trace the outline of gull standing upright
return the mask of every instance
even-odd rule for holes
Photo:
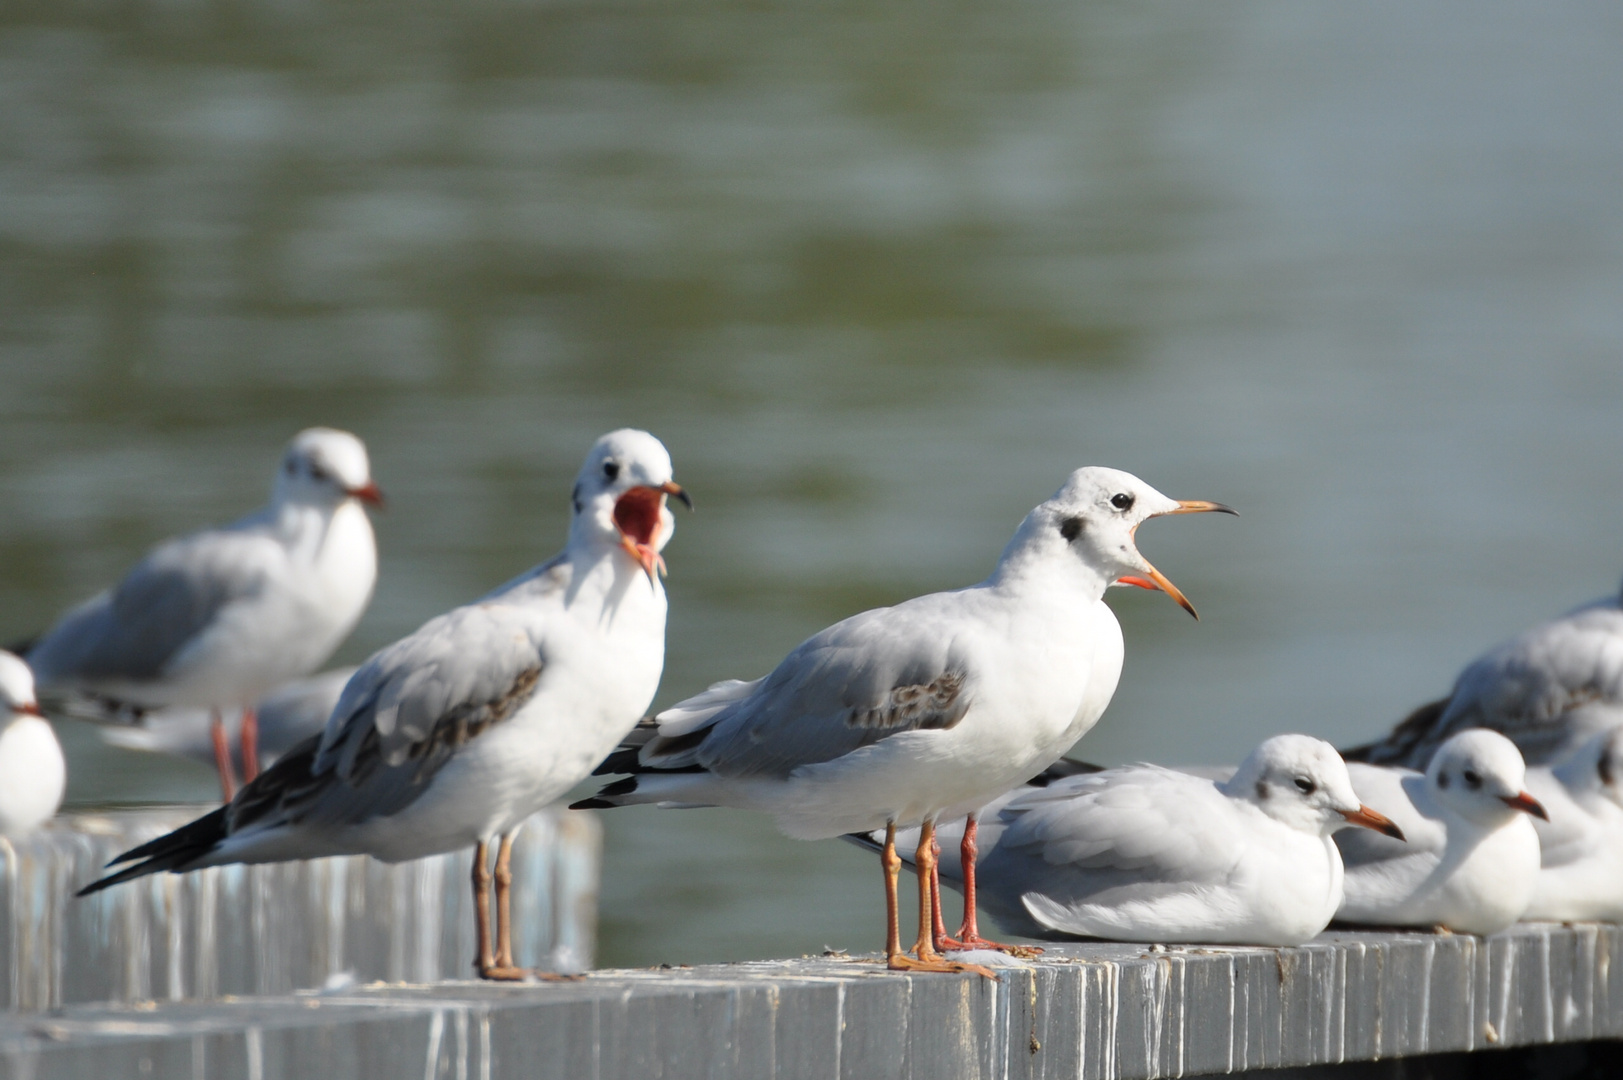
[[[523,822],[579,782],[632,728],[653,698],[662,672],[666,607],[660,552],[675,526],[665,496],[687,501],[663,444],[646,432],[622,428],[594,444],[574,486],[569,541],[563,553],[476,601],[430,620],[414,633],[375,653],[348,682],[324,732],[296,747],[219,810],[119,857],[113,864],[136,863],[80,890],[82,895],[152,872],[363,853],[393,863],[472,846],[478,973],[486,979],[514,980],[526,976],[514,963],[510,933],[509,860],[513,837]],[[491,883],[496,883],[496,944],[490,935]],[[488,845],[500,841],[493,880]]]
[[[62,749],[49,722],[43,717],[35,697],[33,676],[25,662],[10,652],[0,650],[0,837],[17,838],[27,834],[52,817],[60,805],[65,791],[66,771]]]
[[[853,616],[806,640],[761,680],[725,682],[658,715],[657,732],[614,755],[597,771],[634,773],[576,806],[603,807],[642,803],[725,806],[770,812],[783,833],[806,840],[885,828],[883,854],[888,924],[887,959],[892,968],[935,971],[967,969],[943,959],[934,946],[929,878],[935,822],[965,816],[1055,761],[1098,720],[1115,689],[1124,653],[1120,628],[1102,597],[1108,585],[1127,575],[1146,576],[1194,615],[1181,593],[1137,552],[1133,535],[1144,519],[1169,514],[1231,510],[1217,503],[1171,500],[1128,473],[1085,467],[1025,517],[989,579],[968,588],[933,594]],[[893,850],[895,829],[920,824],[920,931],[913,960],[900,949],[896,891],[900,861]],[[963,845],[966,879],[974,874],[972,839]],[[966,925],[973,926],[972,893],[966,888]]]
[[[1331,834],[1355,824],[1403,839],[1396,825],[1358,801],[1344,763],[1329,744],[1306,735],[1284,734],[1265,740],[1229,779],[1221,782],[1150,764],[1128,765],[1080,775],[1051,775],[1055,769],[981,808],[986,852],[981,861],[981,901],[1006,928],[1028,937],[1087,937],[1148,942],[1197,942],[1287,946],[1303,943],[1326,927],[1342,901],[1343,866]],[[878,847],[878,833],[852,838],[866,847]],[[951,883],[950,864],[940,872]],[[955,825],[940,830],[947,839]]]
[[[1524,790],[1525,766],[1513,743],[1494,731],[1475,729],[1459,733],[1439,747],[1423,775],[1404,769],[1349,763],[1349,775],[1361,800],[1390,818],[1404,833],[1406,844],[1364,832],[1337,834],[1345,866],[1344,900],[1336,918],[1347,922],[1384,925],[1442,927],[1452,931],[1488,935],[1508,927],[1523,915],[1532,895],[1540,865],[1540,841],[1529,817],[1549,818],[1543,806]]]
[[[371,478],[366,447],[356,435],[328,428],[310,428],[292,439],[278,468],[269,505],[235,523],[165,541],[145,557],[116,586],[70,611],[28,650],[26,657],[44,694],[65,696],[70,711],[88,703],[92,718],[125,715],[168,706],[203,708],[213,713],[211,737],[226,799],[234,793],[233,770],[221,713],[243,709],[241,736],[244,778],[250,780],[258,773],[256,701],[284,682],[314,672],[355,627],[371,598],[378,568],[374,533],[361,503],[381,505],[381,493]]]
[[[1419,707],[1389,733],[1374,743],[1343,752],[1349,758],[1422,770],[1436,748],[1451,736],[1469,728],[1497,730],[1515,742],[1527,764],[1546,764],[1557,760],[1597,733],[1623,723],[1623,596],[1614,593],[1530,629],[1482,655],[1460,673],[1449,696]]]
[[[1523,917],[1530,920],[1623,922],[1623,725],[1595,735],[1553,767],[1528,767],[1526,788],[1546,809],[1549,819],[1533,821],[1540,840],[1541,864],[1531,899]]]

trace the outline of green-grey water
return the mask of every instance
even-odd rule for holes
[[[1203,612],[1199,625],[1155,594],[1112,595],[1129,648],[1121,691],[1076,754],[1098,760],[1231,760],[1279,729],[1356,741],[1444,690],[1461,662],[1517,628],[1616,586],[1623,563],[1623,112],[1623,19],[1608,5],[1283,4],[615,2],[325,3],[310,0],[24,1],[0,9],[0,632],[15,640],[112,580],[160,537],[240,514],[261,502],[283,440],[314,422],[350,427],[366,439],[392,506],[377,522],[383,563],[376,602],[339,658],[351,661],[551,554],[563,540],[569,482],[593,436],[628,423],[659,433],[698,503],[667,550],[671,612],[663,704],[723,677],[756,677],[805,635],[855,610],[982,578],[1022,514],[1085,462],[1128,468],[1175,497],[1222,499],[1244,517],[1150,522],[1141,545]],[[854,848],[779,840],[765,820],[729,811],[608,812],[601,961],[637,965],[878,946],[881,921],[878,867]],[[100,748],[93,733],[66,725],[75,803],[210,796],[204,769]]]

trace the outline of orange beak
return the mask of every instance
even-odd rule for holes
[[[29,702],[21,705],[14,706],[14,711],[21,714],[44,718],[44,714],[36,702]]]
[[[369,482],[362,486],[345,490],[346,494],[368,505],[381,509],[385,506],[385,500],[382,492],[375,482]]]
[[[1150,516],[1155,517],[1192,513],[1217,512],[1238,516],[1238,512],[1222,503],[1199,500],[1180,500],[1176,508]],[[1176,586],[1145,560],[1150,582],[1170,597],[1198,621],[1198,612]],[[1117,580],[1145,588],[1151,587],[1144,579],[1136,577],[1124,577]]]
[[[1360,805],[1359,809],[1354,811],[1338,811],[1348,822],[1377,831],[1401,841],[1406,839],[1400,828],[1388,818],[1366,806]]]
[[[1524,812],[1548,822],[1549,817],[1547,812],[1540,802],[1528,793],[1524,791],[1514,796],[1501,797],[1503,802],[1514,809]]]

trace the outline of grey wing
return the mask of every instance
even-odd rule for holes
[[[1244,853],[1244,832],[1231,802],[1209,781],[1157,767],[1138,766],[1065,779],[1011,801],[1002,812],[1004,831],[983,866],[981,891],[999,893],[998,908],[1006,910],[1023,907],[1051,929],[1064,927],[1066,911],[1088,905],[1146,903],[1225,880]]]
[[[1348,762],[1348,773],[1360,802],[1391,819],[1403,832],[1405,839],[1401,841],[1370,829],[1354,827],[1337,830],[1334,838],[1347,869],[1388,861],[1414,858],[1431,859],[1446,846],[1446,827],[1442,824],[1441,812],[1432,802],[1423,775],[1407,769]]]
[[[534,615],[515,605],[488,602],[462,607],[428,622],[414,634],[379,651],[349,679],[323,733],[298,747],[241,794],[232,807],[233,831],[272,816],[290,821],[353,823],[398,812],[425,792],[435,775],[460,748],[515,715],[536,692],[545,663]]]
[[[207,532],[171,541],[157,548],[112,589],[71,610],[28,655],[43,684],[93,682],[98,680],[147,681],[162,677],[168,664],[231,603],[256,595],[266,586],[271,540],[253,533]]]
[[[657,756],[663,768],[695,763],[723,776],[787,775],[800,766],[829,761],[901,732],[950,729],[963,719],[973,698],[973,670],[951,643],[894,609],[878,609],[846,620],[804,642],[746,695],[717,711],[704,726],[644,749],[644,761]]]
[[[1462,671],[1450,695],[1429,718],[1419,714],[1388,739],[1403,743],[1403,764],[1422,769],[1437,746],[1454,734],[1476,726],[1502,731],[1516,743],[1530,763],[1551,760],[1576,742],[1623,717],[1623,614],[1616,599],[1606,598],[1534,628],[1485,654]],[[1403,727],[1423,724],[1426,730],[1402,731]]]

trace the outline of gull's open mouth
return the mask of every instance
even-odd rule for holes
[[[612,517],[621,535],[621,545],[644,569],[651,581],[665,572],[665,565],[658,551],[658,541],[662,525],[661,515],[666,495],[675,495],[691,508],[691,501],[681,487],[672,481],[658,486],[643,485],[630,488],[617,499]]]

